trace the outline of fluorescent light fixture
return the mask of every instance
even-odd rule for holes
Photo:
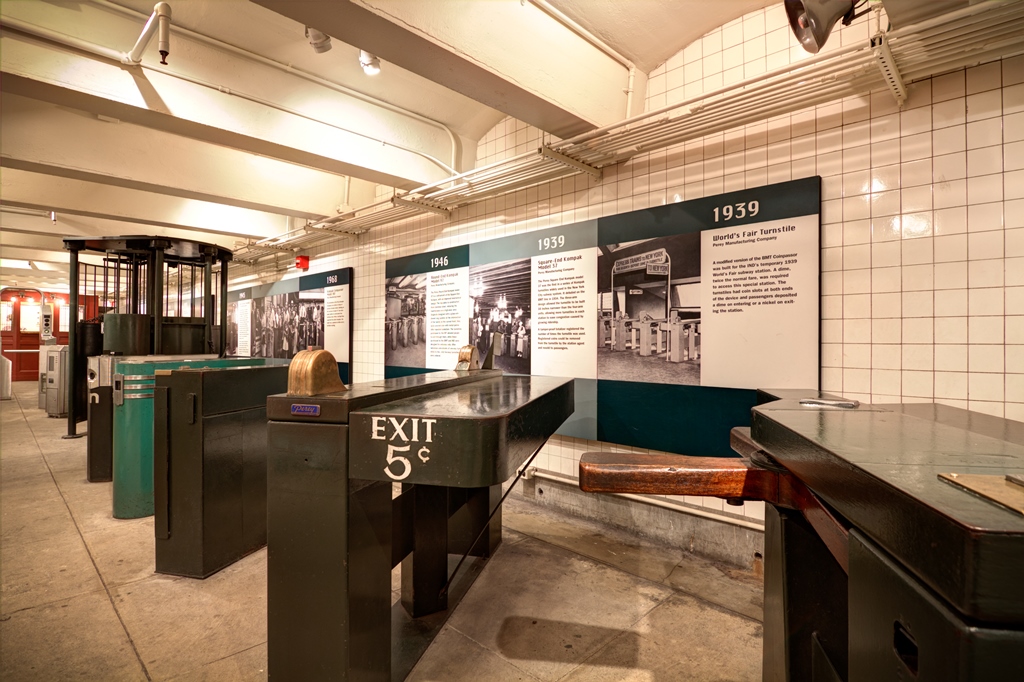
[[[317,54],[329,51],[332,47],[330,37],[320,31],[307,26],[305,29],[305,35],[308,39],[311,46]]]
[[[364,50],[360,50],[359,62],[365,73],[371,76],[378,74],[381,70],[379,58],[374,55]]]
[[[0,261],[0,267],[22,269],[31,269],[31,263],[27,260],[1,258]]]

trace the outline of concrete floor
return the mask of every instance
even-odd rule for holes
[[[222,682],[266,679],[266,550],[261,550],[204,581],[153,574],[153,519],[121,521],[111,519],[111,484],[85,482],[85,439],[61,440],[67,422],[47,418],[36,406],[34,382],[15,383],[15,400],[3,402],[0,411],[0,581],[0,679],[9,682],[25,680],[203,680]],[[760,678],[762,628],[761,584],[757,578],[618,531],[551,512],[511,498],[504,512],[504,542],[407,679],[488,681],[627,680],[662,682],[681,680],[752,680]]]

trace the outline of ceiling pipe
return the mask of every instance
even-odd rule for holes
[[[448,136],[451,146],[450,165],[430,157],[432,161],[453,175],[457,173],[458,159],[458,142],[454,133],[449,127],[440,122],[342,85],[295,67],[243,49],[178,25],[173,25],[173,31],[188,37],[255,62],[277,69],[398,114],[411,118],[441,130]],[[139,17],[141,13],[108,0],[91,0],[92,3],[121,13],[127,16]]]
[[[268,100],[238,92],[224,86],[181,74],[159,66],[130,62],[128,55],[66,34],[10,17],[3,17],[3,28],[12,28],[21,32],[74,48],[84,52],[123,63],[135,65],[161,74],[208,88],[271,108],[360,137],[382,145],[392,147],[420,157],[454,175],[455,171],[442,161],[433,156],[420,151],[349,129]]]
[[[126,55],[130,63],[136,65],[141,63],[142,55],[152,38],[154,33],[158,33],[158,47],[161,58],[160,63],[166,65],[166,59],[169,54],[169,33],[171,17],[171,7],[165,2],[158,2],[155,6],[139,37],[131,51]]]

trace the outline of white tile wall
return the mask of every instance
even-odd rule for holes
[[[823,176],[822,237],[822,389],[866,401],[935,401],[1024,421],[1024,57],[1016,57],[915,82],[901,110],[886,90],[855,97],[645,154],[606,171],[602,181],[580,176],[520,191],[456,210],[449,223],[434,215],[413,219],[322,248],[315,266],[318,270],[355,266],[354,379],[359,382],[383,377],[384,265],[385,259],[816,174]],[[790,35],[781,4],[739,18],[697,40],[650,74],[646,104],[652,110],[806,57]],[[517,120],[504,119],[479,142],[478,163],[484,164],[532,150],[553,138]],[[556,436],[535,461],[542,468],[574,477],[582,451],[632,449]],[[724,508],[721,501],[687,497],[678,501],[722,513],[763,519],[763,504]],[[868,17],[835,32],[825,50],[869,39]]]

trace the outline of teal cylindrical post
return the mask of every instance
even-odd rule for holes
[[[114,421],[113,436],[114,447],[113,458],[113,518],[128,519],[154,515],[153,472],[153,399],[155,380],[153,374],[125,374],[125,371],[151,371],[148,364],[142,365],[118,364],[118,373],[115,377]],[[118,391],[120,387],[120,404],[118,404]]]

